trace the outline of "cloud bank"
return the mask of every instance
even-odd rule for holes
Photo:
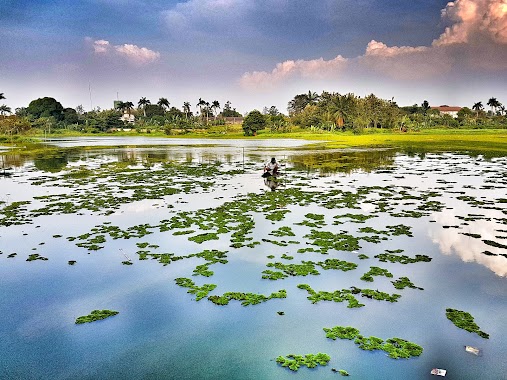
[[[456,0],[448,3],[441,13],[442,19],[450,24],[437,39],[432,42],[430,46],[389,46],[382,42],[371,40],[368,44],[363,55],[351,58],[344,58],[340,55],[330,60],[321,59],[311,60],[290,60],[278,63],[272,71],[259,71],[247,72],[240,78],[240,84],[247,89],[269,87],[291,78],[336,79],[350,74],[348,67],[369,73],[377,73],[387,77],[402,80],[422,79],[441,76],[461,69],[507,70],[507,0]]]
[[[94,53],[98,55],[115,55],[126,59],[130,62],[136,65],[145,65],[157,61],[160,57],[160,53],[149,49],[145,47],[139,47],[136,45],[131,44],[115,45],[111,45],[109,41],[100,39],[101,40],[92,40],[91,38],[87,38],[87,40],[92,46]]]

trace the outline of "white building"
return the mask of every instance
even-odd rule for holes
[[[131,114],[125,113],[119,118],[124,122],[129,123],[134,123],[135,121],[135,116]]]
[[[461,107],[452,106],[444,105],[440,105],[442,106],[435,107],[431,107],[431,109],[436,110],[437,110],[442,114],[447,114],[453,117],[453,118],[457,118],[458,114],[458,112],[463,108]]]

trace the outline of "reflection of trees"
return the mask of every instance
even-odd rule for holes
[[[368,172],[377,168],[392,165],[394,162],[395,150],[363,150],[365,151],[343,152],[320,152],[290,156],[289,159],[297,170],[318,171],[322,175],[330,175],[339,172],[348,173],[360,169]]]
[[[31,157],[29,157],[17,154],[4,154],[6,155],[1,155],[1,167],[20,167],[24,165],[27,161],[31,161]]]
[[[43,171],[50,172],[59,172],[67,166],[68,162],[68,158],[66,154],[61,153],[56,155],[55,154],[49,155],[42,155],[35,157],[33,161],[36,168]]]

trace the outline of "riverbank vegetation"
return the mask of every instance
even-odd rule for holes
[[[487,112],[480,101],[461,108],[452,115],[440,107],[432,107],[425,100],[421,105],[399,106],[396,102],[379,98],[373,94],[365,96],[324,92],[319,95],[311,91],[304,94],[297,94],[288,104],[286,115],[274,106],[265,106],[262,111],[254,110],[242,115],[228,102],[222,107],[218,101],[209,102],[201,99],[194,105],[187,101],[179,108],[171,104],[167,98],[160,98],[156,104],[143,97],[135,104],[130,101],[115,101],[111,109],[94,109],[86,112],[81,105],[74,108],[65,107],[54,98],[46,97],[33,100],[25,107],[16,108],[13,112],[8,106],[0,117],[0,142],[14,142],[44,136],[109,135],[133,135],[236,138],[244,136],[253,136],[265,138],[300,138],[333,141],[333,147],[356,146],[376,146],[383,145],[411,147],[413,143],[439,149],[448,148],[450,143],[465,148],[469,142],[476,141],[472,136],[480,135],[493,144],[488,144],[483,138],[479,138],[490,151],[505,145],[505,131],[507,127],[507,114],[503,105],[496,98]]]

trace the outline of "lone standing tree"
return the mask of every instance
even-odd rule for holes
[[[246,116],[243,122],[243,128],[245,136],[252,136],[256,135],[257,131],[265,128],[267,123],[265,116],[261,114],[261,112],[257,110],[253,110]]]

